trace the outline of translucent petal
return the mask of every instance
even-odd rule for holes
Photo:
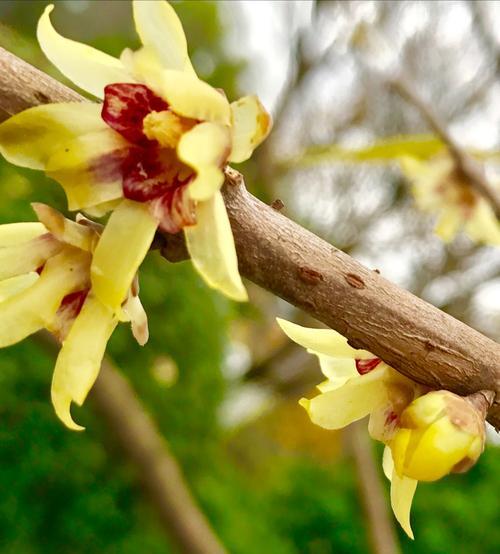
[[[88,226],[79,224],[66,218],[59,212],[46,204],[38,203],[31,203],[32,206],[38,218],[45,226],[55,238],[65,243],[89,252],[93,252],[99,236],[95,229]]]
[[[229,157],[229,161],[237,163],[242,162],[250,158],[254,149],[266,138],[270,131],[272,126],[272,121],[270,116],[260,102],[256,95],[241,97],[238,101],[231,103],[232,137],[232,149]]]
[[[125,313],[127,320],[131,322],[132,333],[137,342],[142,346],[146,344],[149,338],[148,321],[147,315],[138,295],[130,294],[129,295],[123,307],[123,312]]]
[[[474,209],[472,216],[466,222],[464,230],[474,241],[496,246],[500,245],[500,224],[495,215],[489,203],[482,199],[480,199]]]
[[[83,430],[83,428],[74,422],[70,413],[71,401],[75,402],[81,406],[85,400],[98,375],[107,343],[117,323],[112,311],[90,294],[86,300],[80,313],[75,320],[63,345],[58,356],[53,376],[51,394],[54,407],[57,415],[68,428],[75,430]]]
[[[48,232],[42,223],[34,222],[28,222],[24,223],[17,223],[0,225],[0,248],[8,246],[20,245]]]
[[[134,0],[133,7],[135,26],[143,45],[151,49],[156,55],[165,68],[194,73],[187,51],[187,44],[182,25],[174,9],[166,1],[148,0]]]
[[[0,281],[0,303],[7,299],[9,297],[21,292],[26,289],[32,285],[38,280],[39,276],[37,272],[31,272],[25,274],[16,276],[11,278]]]
[[[392,475],[391,486],[391,504],[395,517],[408,536],[412,539],[414,538],[410,523],[410,512],[413,499],[416,489],[418,481],[407,477],[399,477],[395,470]]]
[[[125,299],[138,269],[149,249],[158,225],[156,219],[150,215],[148,205],[124,199],[111,215],[95,250],[91,267],[91,277],[94,295],[104,304],[117,312]]]
[[[47,174],[62,185],[67,197],[70,210],[84,209],[118,199],[123,196],[122,181],[122,164],[128,153],[128,146],[126,141],[117,133],[108,128],[97,132],[85,134],[66,142],[51,156],[46,165]]]
[[[66,77],[79,87],[99,98],[103,98],[104,88],[107,84],[119,82],[129,82],[133,80],[131,76],[125,69],[121,61],[87,45],[63,37],[54,29],[50,20],[50,14],[55,7],[49,4],[45,10],[39,21],[37,29],[37,36],[40,46],[47,57]]]
[[[444,206],[435,227],[435,232],[444,242],[451,242],[459,230],[462,223],[463,223],[463,219],[458,209],[452,206]]]
[[[229,128],[216,124],[208,122],[196,125],[193,129],[182,136],[177,147],[177,152],[180,159],[196,171],[196,177],[189,185],[189,195],[193,200],[204,201],[209,199],[214,193],[220,189],[224,182],[224,174],[220,168],[225,164],[230,143],[230,135]]]
[[[320,365],[322,372],[330,381],[341,382],[345,382],[350,378],[359,376],[359,375],[353,358],[334,358],[326,355],[318,354]]]
[[[383,453],[382,466],[385,477],[390,481],[392,481],[392,477],[394,470],[394,463],[392,457],[391,449],[387,446],[385,446]]]
[[[64,246],[50,234],[46,233],[29,241],[29,242],[18,245],[0,248],[0,280],[34,271],[43,266],[46,260],[58,253]]]
[[[387,402],[387,390],[385,384],[385,371],[376,369],[370,373],[348,381],[342,387],[321,394],[311,400],[302,399],[300,403],[308,412],[311,419],[314,423],[328,429],[340,429],[366,416],[371,412]]]
[[[220,192],[216,192],[210,200],[198,203],[196,209],[197,225],[184,228],[187,247],[194,266],[209,286],[218,290],[233,300],[246,301],[248,297],[240,276],[238,270],[237,258],[232,233],[225,206]]]
[[[72,103],[49,104],[33,107],[11,117],[0,125],[0,153],[10,162],[16,165],[33,169],[44,170],[50,157],[64,146],[63,145],[81,135],[107,129],[106,125],[100,116],[101,108],[98,104],[76,102]]]
[[[366,359],[374,358],[374,355],[364,350],[355,349],[348,345],[347,339],[335,331],[328,329],[316,329],[303,327],[280,318],[276,318],[278,323],[286,335],[292,340],[307,349],[313,353],[323,354],[335,358]]]
[[[40,276],[32,286],[8,298],[0,304],[0,347],[5,347],[16,343],[46,326],[53,318],[64,296],[83,287],[87,280],[89,259],[87,254],[76,251],[63,252],[48,260]]]
[[[172,70],[166,70],[151,76],[147,83],[153,90],[157,94],[168,102],[175,113],[185,117],[202,121],[209,121],[229,126],[231,113],[229,104],[224,95],[206,83],[200,80],[194,75],[184,72]]]

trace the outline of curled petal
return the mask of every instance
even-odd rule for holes
[[[166,100],[175,113],[184,117],[201,121],[208,121],[229,126],[231,114],[229,104],[225,96],[215,89],[192,74],[174,70],[165,70],[160,73],[151,76],[151,81],[147,83],[157,94]]]
[[[0,304],[0,347],[6,347],[19,341],[47,326],[54,317],[64,297],[68,294],[85,286],[87,281],[89,258],[87,254],[76,251],[64,251],[48,260],[40,276],[33,285],[18,293],[9,297]]]
[[[385,384],[386,373],[384,369],[377,369],[367,375],[349,380],[341,387],[321,394],[311,400],[303,399],[299,403],[307,410],[312,422],[326,429],[340,429],[364,417],[387,402],[387,390]]]
[[[293,341],[307,349],[312,353],[321,354],[335,358],[366,359],[373,358],[373,354],[367,351],[353,348],[348,344],[347,339],[335,331],[328,329],[318,329],[308,328],[277,318],[277,322],[285,334]]]
[[[318,387],[321,392],[326,392],[326,390],[333,390],[345,384],[349,379],[359,377],[354,360],[349,358],[335,358],[328,356],[318,354],[321,369],[323,374],[327,377],[327,381],[319,386]]]
[[[180,159],[196,171],[196,177],[189,184],[189,194],[193,200],[201,201],[208,200],[214,193],[220,189],[224,182],[224,175],[221,169],[227,158],[230,146],[230,133],[229,128],[215,123],[206,122],[195,126],[192,130],[184,134],[178,144],[177,152]]]
[[[194,266],[208,285],[218,290],[233,300],[242,301],[247,301],[247,294],[238,271],[237,259],[233,237],[225,206],[220,192],[216,192],[209,200],[198,203],[196,209],[197,223],[193,226],[184,228],[187,246]]]
[[[33,169],[45,170],[49,159],[68,142],[84,134],[106,130],[107,126],[100,116],[101,107],[97,104],[77,102],[73,103],[50,104],[33,107],[9,118],[0,125],[0,153],[10,162],[16,165]]]
[[[112,311],[90,294],[86,300],[80,313],[75,320],[62,347],[58,356],[53,376],[51,394],[54,407],[57,415],[68,428],[75,430],[83,430],[83,428],[74,422],[71,416],[70,409],[72,400],[81,406],[85,400],[98,375],[106,345],[117,323]]]
[[[414,538],[410,523],[410,516],[411,506],[418,482],[419,481],[406,477],[402,477],[398,476],[397,472],[393,471],[391,483],[391,503],[392,509],[397,520],[408,536],[412,539]]]
[[[87,45],[63,37],[54,29],[50,20],[50,14],[55,6],[49,4],[38,22],[37,35],[39,43],[45,55],[66,77],[79,87],[99,98],[103,98],[104,88],[107,84],[119,82],[129,82],[133,79],[119,60]]]
[[[187,51],[187,44],[182,25],[174,9],[166,1],[148,0],[134,0],[133,6],[134,19],[137,31],[143,45],[151,49],[155,54],[165,69],[172,69],[194,73]]]
[[[272,118],[262,105],[256,95],[244,97],[231,104],[232,136],[232,149],[229,157],[229,161],[237,163],[247,160],[252,154],[254,150],[268,135],[272,126]]]
[[[43,266],[48,259],[58,253],[63,247],[62,243],[57,240],[51,234],[47,233],[21,245],[0,248],[0,280],[34,271]]]
[[[123,306],[123,311],[127,321],[130,321],[133,335],[137,342],[142,346],[146,344],[149,338],[148,322],[147,315],[141,302],[139,296],[132,293],[131,292]]]
[[[95,229],[88,226],[77,223],[66,218],[59,212],[46,204],[38,203],[31,203],[32,206],[39,219],[56,239],[80,249],[90,252],[94,250],[96,244],[99,236]]]
[[[28,223],[17,223],[0,225],[0,248],[10,246],[15,246],[27,242],[48,232],[42,223],[32,222]]]
[[[125,299],[138,269],[148,251],[154,237],[158,224],[156,220],[150,213],[147,205],[124,199],[111,215],[94,252],[91,268],[91,276],[93,291],[97,298],[116,313]]]

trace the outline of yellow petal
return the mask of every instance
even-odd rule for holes
[[[104,98],[104,87],[109,84],[134,81],[119,60],[87,45],[63,37],[53,28],[49,15],[55,6],[48,5],[39,21],[37,29],[37,37],[41,48],[46,56],[57,68],[64,75],[77,86],[99,98]]]
[[[84,430],[74,422],[70,413],[71,401],[75,402],[81,406],[85,400],[98,375],[106,345],[117,323],[112,311],[90,294],[85,301],[81,311],[75,320],[59,353],[53,375],[51,394],[54,407],[57,415],[68,428],[75,430]]]
[[[435,228],[435,233],[445,242],[451,242],[459,230],[463,220],[459,210],[452,206],[444,206]]]
[[[85,134],[61,144],[57,151],[51,156],[46,165],[47,174],[63,185],[68,201],[69,210],[85,209],[123,197],[121,163],[127,151],[127,143],[119,134],[108,128],[100,131]]]
[[[148,205],[124,199],[111,215],[95,250],[91,267],[91,277],[94,295],[104,304],[117,312],[125,299],[138,269],[148,251],[153,239],[158,223],[150,214]]]
[[[214,193],[220,189],[224,182],[224,175],[221,168],[225,163],[230,145],[230,132],[228,127],[208,122],[196,125],[193,129],[182,136],[177,147],[177,154],[180,159],[196,171],[196,177],[189,185],[189,195],[194,200],[201,201],[208,200]]]
[[[232,233],[225,206],[220,192],[216,192],[211,199],[197,204],[196,211],[197,222],[195,226],[184,227],[187,247],[194,266],[209,286],[218,290],[233,300],[246,301],[248,297],[240,276],[238,270],[237,258]]]
[[[480,199],[475,207],[472,215],[465,225],[464,230],[474,241],[491,245],[500,245],[500,224],[495,215],[489,203],[483,199]]]
[[[55,238],[65,243],[89,252],[93,252],[99,236],[97,232],[91,227],[79,224],[66,218],[59,212],[46,204],[38,203],[31,203],[32,206],[38,218],[45,226]]]
[[[392,481],[392,479],[394,468],[394,463],[392,457],[391,449],[387,446],[385,446],[383,453],[382,466],[385,477],[390,481]]]
[[[126,320],[131,322],[132,333],[137,342],[142,346],[146,344],[149,338],[148,321],[146,313],[138,295],[130,294],[129,295],[123,307],[123,311],[126,317]]]
[[[355,377],[359,377],[354,360],[351,358],[335,358],[321,354],[317,354],[320,363],[321,371],[330,382],[334,382],[340,385],[344,383],[349,379]]]
[[[117,208],[123,199],[118,198],[117,199],[104,202],[85,207],[84,212],[91,217],[100,218],[104,216],[109,212]]]
[[[170,70],[165,70],[150,77],[147,84],[160,96],[169,103],[173,111],[179,115],[201,121],[209,121],[229,126],[231,113],[229,104],[225,96],[206,83],[198,79],[195,75],[185,72]]]
[[[0,225],[0,248],[2,247],[19,245],[46,233],[47,233],[47,229],[41,223],[35,222],[27,222],[25,223],[17,223]]]
[[[463,458],[467,457],[470,446],[475,437],[460,430],[451,423],[447,417],[442,417],[434,423],[420,436],[416,436],[415,443],[412,439],[416,432],[412,434],[405,457],[404,474],[420,481],[436,481],[451,472],[455,465],[459,463]]]
[[[348,345],[347,339],[335,331],[328,329],[318,329],[308,328],[277,318],[277,322],[283,331],[290,339],[312,352],[322,354],[336,358],[365,359],[369,359],[375,356],[368,351],[355,349]]]
[[[134,0],[133,7],[135,26],[143,45],[151,49],[165,68],[194,73],[187,51],[187,44],[182,25],[174,9],[166,1],[150,0]]]
[[[54,317],[64,296],[83,287],[87,281],[89,258],[87,254],[73,250],[63,252],[48,260],[40,276],[32,286],[8,298],[0,304],[0,347],[5,347],[16,343],[46,326]]]
[[[260,102],[256,95],[241,98],[235,102],[231,103],[232,137],[232,148],[229,160],[236,163],[243,162],[249,158],[256,147],[266,138],[270,131],[272,126],[272,121],[270,116]]]
[[[21,292],[26,289],[32,285],[38,280],[39,276],[37,272],[31,272],[25,274],[16,276],[11,278],[0,281],[0,303],[7,299],[9,297]]]
[[[402,477],[404,473],[406,456],[411,437],[411,430],[407,429],[399,429],[391,441],[390,446],[394,463],[395,469],[399,476]]]
[[[408,536],[412,539],[414,538],[410,523],[410,512],[413,499],[416,489],[418,481],[407,477],[399,477],[395,470],[392,475],[391,486],[391,504],[395,517]]]
[[[363,376],[349,380],[341,387],[321,394],[311,400],[301,400],[301,404],[307,410],[312,422],[326,429],[340,429],[364,417],[388,401],[385,383],[386,371],[376,369]]]
[[[80,135],[108,129],[100,115],[102,107],[97,104],[81,102],[70,103],[50,104],[33,107],[11,117],[0,125],[0,153],[10,162],[16,165],[33,169],[44,170],[50,157],[67,143]]]
[[[43,266],[47,259],[56,254],[62,249],[63,245],[50,234],[47,233],[20,245],[5,247],[0,248],[0,280],[9,278],[18,275],[34,271]]]

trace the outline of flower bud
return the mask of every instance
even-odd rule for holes
[[[390,444],[397,474],[401,477],[407,477],[421,481],[435,481],[451,472],[462,472],[470,468],[477,460],[484,449],[485,435],[484,419],[486,411],[472,397],[464,398],[447,391],[440,390],[428,393],[414,400],[402,413],[399,428]]]

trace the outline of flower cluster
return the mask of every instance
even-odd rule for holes
[[[64,341],[54,378],[53,397],[57,413],[68,426],[76,428],[68,412],[71,400],[81,403],[95,379],[106,341],[118,319],[139,306],[135,292],[137,271],[149,249],[158,228],[169,234],[183,231],[192,263],[207,284],[234,300],[245,301],[248,295],[240,278],[232,232],[220,190],[224,182],[224,168],[228,162],[245,162],[270,131],[271,119],[256,96],[246,96],[230,104],[223,92],[198,79],[188,56],[186,38],[174,9],[165,1],[132,1],[135,25],[143,46],[137,51],[125,50],[119,59],[59,35],[50,22],[51,5],[46,8],[38,24],[37,37],[44,54],[71,82],[104,102],[59,103],[38,106],[15,115],[0,125],[0,152],[10,163],[44,172],[63,186],[70,210],[79,210],[96,217],[112,212],[104,228],[97,233],[92,227],[64,220],[65,235],[45,234],[26,245],[28,258],[38,262],[30,265],[24,283],[35,277],[32,271],[44,267],[39,280],[25,292],[35,308],[16,296],[6,301],[5,314],[10,316],[9,329],[20,328],[6,333],[5,345],[19,340],[40,327],[57,328],[53,314],[79,313],[77,318],[66,316],[57,335]],[[53,298],[34,297],[54,272],[64,284]],[[72,239],[92,235],[92,246],[74,245]],[[71,245],[71,255],[58,250],[63,243]],[[77,371],[86,382],[75,383]],[[74,283],[77,274],[82,276],[77,287]],[[88,340],[93,344],[90,350],[85,346]],[[31,313],[29,322],[23,308]],[[35,318],[36,309],[44,315]]]
[[[396,518],[408,535],[413,538],[410,522],[410,509],[418,481],[434,481],[452,472],[466,471],[475,463],[483,450],[485,441],[484,418],[470,401],[447,391],[430,391],[406,378],[370,352],[352,348],[345,337],[332,330],[306,328],[278,318],[278,323],[288,337],[318,357],[321,369],[327,379],[317,387],[321,393],[312,399],[303,399],[299,402],[307,411],[313,422],[327,429],[340,429],[355,421],[369,415],[368,429],[371,437],[385,444],[383,460],[384,473],[391,482],[391,504]]]
[[[447,242],[451,241],[462,228],[471,239],[481,243],[500,246],[500,225],[489,202],[476,191],[470,185],[457,169],[452,159],[448,156],[438,156],[427,162],[408,157],[402,159],[401,164],[402,171],[413,185],[413,192],[417,205],[423,210],[438,215],[435,231],[437,235]]]

